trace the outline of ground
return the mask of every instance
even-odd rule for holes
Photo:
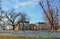
[[[30,38],[18,36],[0,36],[0,39],[60,39],[60,38]]]

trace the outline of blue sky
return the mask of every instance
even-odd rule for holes
[[[16,8],[14,9],[18,12],[28,13],[27,14],[30,18],[30,23],[41,22],[45,21],[43,19],[43,14],[42,10],[39,5],[39,3],[38,5],[39,0],[2,0],[2,4],[3,10],[7,10],[6,11],[11,9],[14,8]]]

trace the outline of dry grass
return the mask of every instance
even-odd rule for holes
[[[40,39],[38,38],[29,38],[18,36],[0,36],[0,39]]]
[[[0,39],[60,39],[60,38],[30,38],[18,36],[0,36]]]

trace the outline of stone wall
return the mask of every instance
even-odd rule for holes
[[[47,37],[56,38],[60,38],[60,32],[56,32],[48,31],[50,32],[44,31],[40,32],[42,31],[9,31],[7,34],[6,32],[2,33],[0,31],[0,36],[17,36],[30,37],[40,37],[38,38],[43,37]]]

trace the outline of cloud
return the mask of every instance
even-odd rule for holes
[[[35,7],[35,5],[37,5],[40,0],[31,0],[23,2],[18,2],[20,1],[16,0],[16,6],[15,7],[16,9],[20,7],[20,6],[25,7],[32,9],[36,8]]]
[[[18,5],[23,6],[34,5],[39,4],[37,3],[41,0],[33,0],[25,2],[20,2],[17,0],[16,1],[16,2]]]

